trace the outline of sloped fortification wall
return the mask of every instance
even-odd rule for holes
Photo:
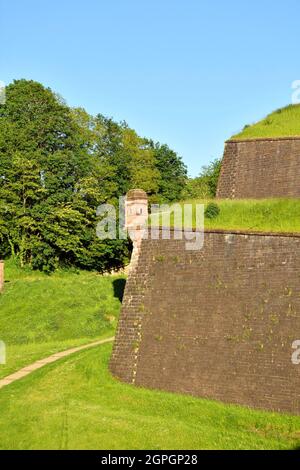
[[[266,139],[234,141],[228,141],[225,145],[225,149],[217,193],[217,197],[222,198],[261,198],[284,197],[300,197],[300,138],[282,138],[280,139]]]
[[[263,235],[216,232],[205,233],[204,248],[200,251],[185,251],[185,240],[143,240],[138,264],[127,281],[122,310],[110,366],[114,375],[126,382],[152,388],[178,392],[261,408],[296,413],[300,413],[300,366],[292,364],[292,343],[300,338],[300,236]]]

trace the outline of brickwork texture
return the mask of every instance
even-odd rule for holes
[[[300,138],[282,138],[280,139],[267,139],[236,141],[229,141],[226,143],[217,193],[218,198],[240,199],[249,198],[300,197]]]
[[[300,414],[300,366],[292,364],[292,343],[300,338],[300,237],[295,235],[234,233],[212,231],[205,233],[204,249],[197,251],[186,251],[185,240],[143,240],[138,262],[127,281],[119,324],[110,365],[112,373],[122,381],[155,389],[191,394],[196,396],[263,409]]]

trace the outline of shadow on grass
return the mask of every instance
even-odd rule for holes
[[[120,302],[122,302],[125,288],[126,283],[126,279],[120,278],[121,279],[116,279],[113,281],[114,297],[118,298]]]

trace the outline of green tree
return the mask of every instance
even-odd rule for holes
[[[95,117],[90,115],[82,108],[70,109],[63,99],[39,83],[25,80],[16,80],[6,88],[6,103],[0,106],[0,256],[11,255],[18,259],[21,265],[29,264],[34,268],[50,271],[61,265],[72,265],[101,271],[122,266],[128,258],[130,243],[122,240],[99,240],[96,235],[97,216],[96,209],[100,204],[108,202],[117,205],[119,196],[123,195],[130,189],[137,187],[144,189],[153,200],[173,201],[180,198],[186,177],[186,169],[181,159],[166,145],[154,144],[151,140],[141,137],[124,122],[118,123],[99,114]]]
[[[187,182],[183,194],[184,199],[194,199],[198,198],[201,199],[214,198],[216,195],[218,180],[221,168],[222,159],[215,159],[208,166],[203,166],[199,176],[195,178],[190,178]]]
[[[149,194],[147,195],[157,194],[159,190],[158,183],[160,176],[159,170],[156,167],[156,163],[153,150],[146,139],[139,137],[135,131],[127,127],[123,128],[123,147],[124,153],[128,156],[129,162],[128,168],[129,170],[129,180],[131,188],[141,188]]]
[[[160,177],[159,171],[156,167],[154,152],[152,147],[147,139],[141,137],[124,122],[118,124],[110,118],[106,118],[99,114],[96,119],[99,131],[97,145],[97,151],[101,160],[106,162],[114,169],[116,186],[116,196],[125,195],[129,189],[136,188],[143,188],[149,195],[158,193],[158,181]]]
[[[112,198],[115,188],[113,169],[95,153],[97,130],[92,119],[84,112],[72,111],[48,89],[35,82],[20,79],[7,87],[7,102],[0,107],[0,235],[6,253],[9,245],[10,254],[18,258],[22,266],[27,263],[33,267],[50,271],[61,264],[78,266],[101,270],[123,265],[128,253],[127,242],[113,241],[107,242],[98,240],[96,236],[96,209],[98,205]]]
[[[152,141],[151,145],[154,151],[155,165],[159,173],[158,186],[157,194],[159,194],[164,201],[176,201],[181,199],[183,190],[185,186],[187,178],[187,170],[186,166],[176,152],[170,149],[166,144],[162,145],[159,143],[154,144]]]
[[[105,162],[105,164],[112,168],[114,173],[114,180],[116,185],[114,195],[116,199],[121,195],[125,195],[130,188],[131,190],[130,165],[131,155],[124,149],[123,140],[123,131],[128,127],[126,123],[117,123],[110,118],[107,118],[100,114],[96,115],[96,124],[98,132],[98,136],[96,139],[95,151],[100,161]]]
[[[0,209],[0,215],[5,234],[13,256],[19,255],[21,267],[28,261],[28,254],[30,257],[30,238],[38,229],[38,225],[33,212],[33,208],[42,196],[44,190],[40,182],[40,170],[36,160],[30,159],[27,154],[18,152],[12,155],[11,162],[0,187],[0,198],[1,202]]]

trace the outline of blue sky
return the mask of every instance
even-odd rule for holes
[[[259,119],[272,110],[291,102],[291,83],[300,78],[300,58],[299,54],[300,34],[299,24],[300,0],[239,0],[87,0],[83,1],[73,0],[0,0],[0,79],[9,84],[15,77],[38,80],[61,94],[71,106],[84,106],[92,115],[100,112],[119,120],[125,120],[142,135],[167,144],[182,156],[192,176],[197,175],[203,165],[222,154],[224,141],[247,124]]]

